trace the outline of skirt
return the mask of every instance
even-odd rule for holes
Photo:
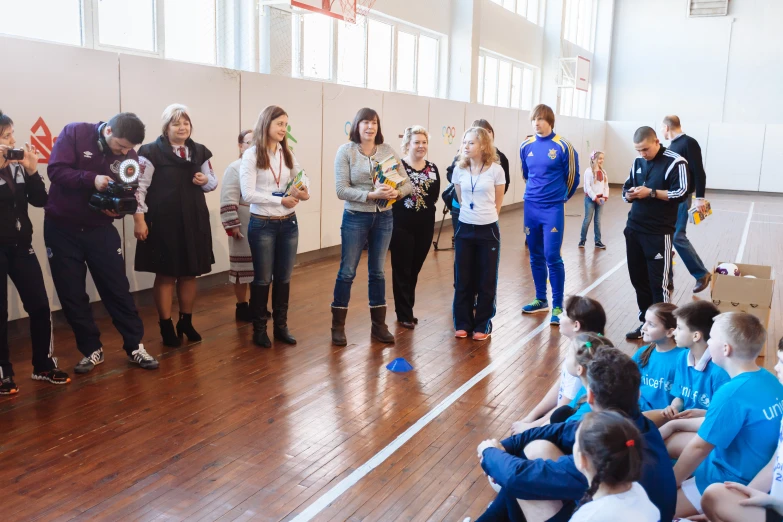
[[[229,272],[229,282],[233,284],[248,284],[252,282],[254,278],[254,274],[251,251],[248,240],[248,226],[250,219],[249,205],[245,204],[240,204],[238,208],[238,215],[240,223],[240,232],[244,237],[240,239],[229,237],[229,259],[230,263]]]

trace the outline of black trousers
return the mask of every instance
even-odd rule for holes
[[[498,269],[500,254],[500,234],[497,222],[486,225],[472,225],[458,222],[455,231],[455,294],[453,304],[453,314],[455,330],[463,330],[470,332],[490,333],[492,329],[491,319],[495,316]]]
[[[52,327],[50,309],[41,268],[32,245],[0,245],[0,279],[5,298],[0,306],[2,323],[0,327],[0,379],[15,375],[9,359],[8,328],[8,277],[13,282],[21,298],[24,309],[29,316],[32,350],[33,372],[49,371],[56,367],[56,360],[53,356]]]
[[[415,302],[415,292],[419,274],[430,250],[434,233],[434,219],[428,214],[420,223],[401,225],[395,223],[390,244],[392,272],[393,292],[397,320],[401,322],[412,322],[414,318],[413,309]]]
[[[672,234],[658,235],[641,233],[626,227],[624,233],[626,240],[627,264],[631,282],[636,292],[640,321],[644,321],[644,316],[648,308],[655,303],[670,302],[673,288],[672,259]]]
[[[125,273],[125,263],[122,252],[120,235],[113,226],[103,226],[93,229],[74,229],[58,226],[48,219],[44,223],[44,236],[54,284],[66,318],[74,333],[79,351],[86,356],[102,347],[99,330],[95,323],[86,289],[86,277],[88,268],[104,305],[112,318],[113,323],[123,338],[123,348],[128,354],[137,349],[144,335],[144,328],[129,289],[129,283]]]

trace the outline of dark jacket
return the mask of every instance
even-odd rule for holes
[[[628,215],[627,227],[637,232],[654,235],[674,234],[680,203],[686,199],[688,191],[688,170],[687,163],[682,156],[662,146],[654,159],[647,161],[640,157],[635,159],[631,169],[630,174],[623,187],[623,200],[627,202],[626,193],[630,188],[643,186],[656,190],[666,190],[669,200],[643,198],[631,200],[631,209]]]
[[[16,244],[24,246],[31,244],[32,239],[33,227],[28,214],[28,203],[41,209],[46,204],[48,198],[44,181],[38,173],[29,176],[21,165],[12,164],[1,170],[0,183],[0,245],[11,245]],[[13,187],[9,184],[8,180],[13,180]]]
[[[95,123],[73,123],[65,126],[53,146],[47,170],[51,183],[48,202],[45,208],[45,217],[56,221],[58,225],[79,228],[94,228],[111,225],[113,218],[91,209],[88,204],[92,194],[96,192],[94,184],[97,175],[107,175],[117,181],[120,163],[127,159],[139,160],[137,154],[133,149],[126,156],[114,155],[105,144],[102,152],[99,143],[99,129],[103,122]]]
[[[688,163],[690,173],[688,194],[695,192],[697,198],[704,198],[706,187],[706,175],[703,164],[702,153],[699,143],[693,138],[685,134],[682,134],[671,141],[669,149],[681,155]]]

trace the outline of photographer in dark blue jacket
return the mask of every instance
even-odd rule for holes
[[[33,227],[28,215],[28,204],[42,208],[48,200],[45,185],[37,171],[38,159],[35,148],[26,143],[23,149],[16,149],[13,120],[0,111],[0,275],[5,295],[0,302],[0,312],[3,316],[0,325],[0,395],[16,394],[19,390],[13,379],[14,374],[9,354],[7,318],[8,300],[7,281],[9,277],[16,287],[25,310],[29,316],[32,349],[33,379],[58,384],[66,384],[70,382],[68,374],[58,369],[56,360],[53,356],[52,329],[49,302],[40,265],[32,245]]]
[[[48,203],[45,208],[44,235],[53,279],[65,316],[74,332],[78,349],[84,356],[74,369],[75,373],[86,373],[104,361],[100,333],[94,321],[86,288],[86,277],[88,267],[105,307],[123,338],[123,347],[130,362],[146,369],[158,368],[158,361],[148,354],[141,343],[144,333],[143,325],[130,292],[120,236],[113,223],[120,215],[110,210],[97,211],[90,208],[90,199],[95,192],[105,192],[112,181],[119,181],[120,164],[127,159],[139,161],[134,147],[143,142],[145,132],[144,125],[134,113],[119,113],[105,123],[73,123],[65,126],[52,149],[48,169],[51,185]]]
[[[575,465],[572,453],[579,422],[567,422],[534,428],[499,442],[495,440],[484,441],[478,448],[482,468],[501,489],[496,498],[486,511],[476,522],[522,521],[531,520],[567,521],[590,485]],[[617,349],[607,348],[595,355],[587,370],[588,389],[586,398],[593,411],[616,410],[630,418],[640,431],[644,442],[641,484],[651,500],[661,512],[661,522],[671,522],[675,511],[677,492],[672,465],[660,433],[653,423],[641,414],[638,408],[638,400],[641,377],[637,366],[630,358]]]

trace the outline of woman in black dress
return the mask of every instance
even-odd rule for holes
[[[405,129],[401,150],[404,155],[401,162],[411,183],[412,193],[392,206],[394,225],[390,246],[391,254],[394,301],[398,321],[404,328],[413,329],[418,321],[412,313],[415,300],[415,290],[419,273],[431,247],[434,230],[436,205],[440,192],[440,179],[437,167],[431,162],[425,159],[428,153],[428,133],[422,126],[414,126]]]
[[[196,277],[209,272],[214,261],[209,214],[204,194],[217,188],[217,180],[209,160],[213,155],[207,148],[191,139],[192,125],[187,106],[174,104],[165,109],[162,116],[162,134],[155,142],[144,145],[138,150],[141,172],[137,197],[139,207],[134,217],[135,225],[134,234],[138,241],[135,260],[135,271],[156,273],[153,290],[160,321],[160,328],[164,346],[179,347],[184,334],[191,343],[201,341],[201,337],[194,328],[191,321],[196,292]],[[171,318],[172,302],[175,284],[179,303],[179,320],[175,330]]]

